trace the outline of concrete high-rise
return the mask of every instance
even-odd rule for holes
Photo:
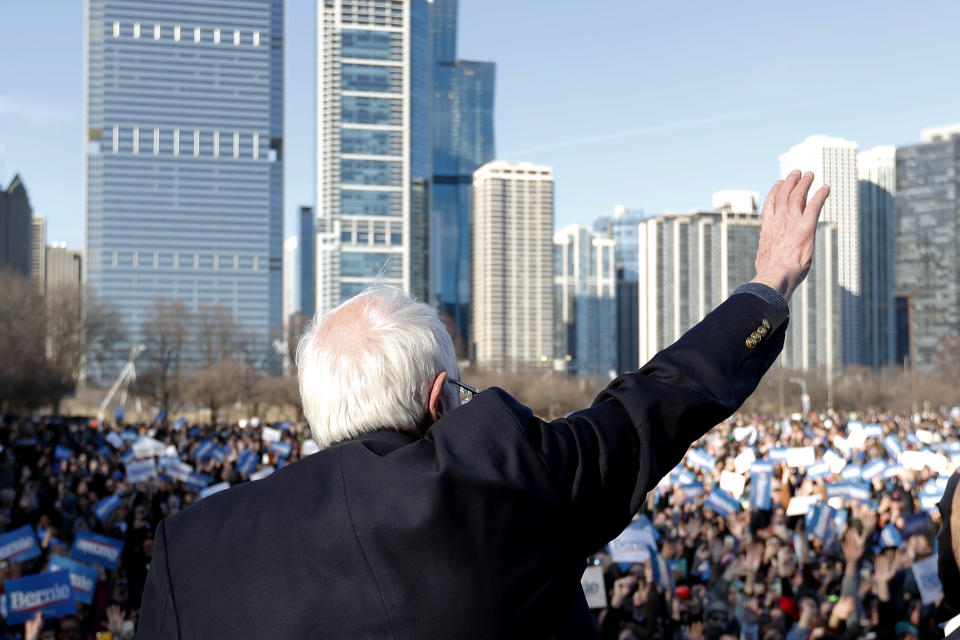
[[[919,370],[931,372],[937,368],[938,353],[945,338],[960,334],[960,124],[922,131],[922,144],[899,147],[896,152],[896,241],[895,291],[904,308],[901,315],[907,335],[903,339],[907,363]]]
[[[13,178],[6,189],[0,192],[0,270],[9,270],[25,277],[32,277],[32,210],[26,189],[18,173]]]
[[[473,184],[473,265],[472,330],[475,360],[478,365],[496,370],[547,369],[551,367],[554,351],[554,332],[553,178],[551,168],[532,164],[495,161],[484,165],[475,172]]]
[[[152,304],[157,298],[179,299],[195,310],[201,305],[222,305],[230,310],[240,325],[256,337],[258,352],[277,369],[280,363],[269,343],[282,334],[283,56],[283,0],[156,0],[139,4],[123,0],[87,0],[86,51],[86,211],[87,283],[93,293],[116,305],[132,338],[136,339]]]
[[[608,375],[617,370],[618,345],[616,296],[617,284],[615,251],[616,241],[602,232],[592,231],[581,225],[572,225],[554,234],[554,303],[555,317],[554,340],[554,359],[556,368],[580,375]]]
[[[42,216],[33,216],[32,221],[32,278],[37,292],[43,295],[45,284],[46,250],[46,219]]]
[[[64,243],[56,243],[45,248],[45,274],[44,291],[55,295],[57,290],[70,289],[80,289],[82,284],[82,251],[67,248]]]
[[[896,323],[894,299],[895,246],[896,213],[895,209],[896,173],[895,146],[878,146],[858,154],[857,163],[859,186],[861,269],[862,342],[862,363],[875,369],[896,363]]]
[[[476,168],[495,158],[493,118],[495,63],[458,60],[456,56],[457,24],[457,0],[434,0],[431,18],[434,56],[432,114],[433,173],[431,194],[430,257],[430,301],[453,327],[464,344],[469,340],[471,280],[471,235],[470,224],[472,177]]]
[[[821,219],[834,224],[838,233],[840,304],[840,332],[841,358],[840,365],[854,365],[863,363],[862,350],[863,344],[861,290],[861,235],[856,143],[839,138],[814,134],[779,157],[782,178],[795,169],[814,172],[815,177],[809,193],[813,193],[823,184],[830,184],[831,192],[822,210]]]
[[[740,285],[753,279],[760,231],[760,215],[752,213],[703,212],[691,214],[674,214],[647,219],[640,224],[639,297],[639,360],[645,362],[672,343],[723,301]],[[791,320],[781,362],[788,369],[822,369],[831,372],[838,355],[838,295],[836,261],[836,231],[830,223],[821,222],[812,270],[791,299]]]
[[[623,373],[635,370],[639,367],[638,356],[638,288],[637,283],[638,271],[638,225],[644,218],[642,211],[630,210],[621,205],[616,205],[612,212],[597,219],[593,227],[615,241],[616,296],[617,318],[617,372]]]
[[[428,296],[428,242],[432,164],[429,119],[432,87],[431,4],[428,0],[374,0],[358,3],[347,0],[326,0],[318,3],[317,28],[317,132],[316,155],[317,178],[316,309],[323,312],[375,282],[394,284],[425,301]]]

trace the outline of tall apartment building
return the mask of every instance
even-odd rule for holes
[[[495,157],[493,120],[495,63],[460,60],[456,57],[457,23],[457,0],[434,0],[432,10],[433,66],[433,97],[431,118],[433,139],[433,165],[430,238],[430,301],[455,329],[463,344],[469,341],[471,278],[471,233],[470,222],[473,173],[477,168]]]
[[[324,0],[318,2],[317,125],[316,163],[317,174],[316,311],[326,311],[376,281],[398,285],[424,301],[428,296],[428,246],[430,185],[432,158],[429,114],[431,101],[432,55],[430,44],[430,7],[428,0],[352,2],[348,0]]]
[[[194,309],[203,304],[230,308],[239,324],[258,337],[263,355],[277,369],[280,364],[269,344],[282,333],[283,40],[283,0],[157,0],[135,3],[124,0],[87,0],[86,118],[88,147],[86,157],[86,279],[92,292],[117,305],[134,340],[156,298],[179,299]]]
[[[68,249],[64,243],[55,243],[45,248],[45,275],[44,288],[46,292],[54,293],[59,289],[80,289],[83,281],[82,254],[80,250]]]
[[[40,295],[44,294],[46,258],[46,219],[42,216],[33,216],[32,221],[32,277],[36,290]]]
[[[748,213],[702,212],[691,214],[674,214],[646,219],[639,227],[641,257],[639,261],[639,359],[643,363],[672,343],[723,301],[740,285],[753,279],[760,231],[760,215]],[[833,369],[838,354],[837,328],[839,295],[836,283],[836,231],[830,223],[820,222],[813,270],[791,299],[791,321],[781,362],[788,369]]]
[[[305,317],[312,317],[316,309],[315,301],[316,291],[316,219],[313,207],[300,206],[300,225],[299,236],[300,264],[299,290],[300,310]]]
[[[9,270],[25,277],[32,277],[32,210],[26,189],[18,173],[13,178],[6,189],[0,191],[0,270]]]
[[[899,147],[896,152],[896,204],[897,208],[895,284],[896,295],[902,300],[902,318],[907,334],[904,340],[907,363],[919,370],[931,372],[937,368],[938,351],[945,337],[960,334],[960,124],[923,130],[921,144]]]
[[[824,184],[829,184],[832,190],[822,210],[821,219],[836,226],[838,233],[841,334],[841,358],[840,365],[855,365],[863,362],[862,349],[863,344],[861,290],[861,244],[859,190],[857,167],[857,146],[855,142],[823,135],[813,135],[780,156],[781,178],[796,169],[814,172],[815,178],[811,188],[811,194]]]
[[[496,161],[484,165],[475,172],[473,184],[473,268],[472,329],[474,358],[478,365],[496,370],[546,369],[551,367],[554,350],[553,241],[553,176],[550,168],[531,164]]]
[[[603,233],[614,240],[615,246],[617,337],[617,372],[622,373],[638,369],[638,295],[638,226],[644,218],[642,211],[630,210],[621,205],[616,205],[612,212],[597,219],[594,224],[594,229]]]
[[[862,326],[862,363],[875,369],[896,363],[896,324],[894,298],[895,246],[896,214],[895,206],[896,184],[896,149],[892,146],[878,146],[858,154],[857,163],[859,186],[861,269],[861,306],[863,315]]]
[[[615,240],[581,225],[572,225],[554,234],[554,354],[555,368],[580,375],[608,375],[617,372],[618,339],[616,294],[617,286]]]

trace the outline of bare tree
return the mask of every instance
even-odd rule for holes
[[[145,346],[144,357],[150,368],[138,379],[138,388],[151,393],[162,411],[169,415],[174,411],[182,396],[183,388],[185,350],[189,343],[189,328],[192,314],[183,301],[157,298],[148,312],[148,316],[142,327],[142,334]]]
[[[244,361],[232,359],[225,359],[197,370],[191,378],[189,385],[189,397],[199,406],[209,409],[211,414],[211,423],[216,424],[220,410],[230,403],[238,400],[250,385],[253,378],[253,371]]]

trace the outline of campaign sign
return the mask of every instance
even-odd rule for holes
[[[78,560],[102,566],[107,569],[115,569],[119,560],[124,544],[123,540],[93,533],[89,531],[82,530],[77,533],[71,553],[71,557]]]
[[[84,604],[91,605],[99,575],[98,569],[61,556],[50,556],[47,572],[62,571],[68,571],[75,599]]]
[[[57,445],[54,451],[54,458],[59,461],[67,460],[71,457],[72,453],[70,449],[62,445]]]
[[[31,619],[37,611],[42,611],[43,619],[53,619],[76,613],[76,602],[68,572],[56,571],[58,572],[36,574],[16,579],[7,579],[4,584],[3,608],[6,612],[6,625],[19,624]]]
[[[646,524],[636,519],[628,525],[619,536],[609,543],[609,547],[613,561],[620,563],[637,563],[644,562],[651,558],[651,548],[656,549],[656,544],[651,532],[652,527],[649,526],[649,520]]]
[[[116,407],[114,410],[114,417],[116,422],[120,422],[124,421],[125,417],[125,407]]]
[[[581,579],[581,584],[589,608],[594,609],[603,609],[607,607],[607,597],[602,567],[597,566],[590,566],[586,568]]]
[[[901,474],[904,470],[903,466],[896,464],[891,464],[886,466],[881,476],[885,479],[889,479],[897,476]]]
[[[41,555],[41,550],[37,542],[34,531],[28,524],[0,536],[0,560],[8,560],[12,562],[23,562]]]
[[[187,420],[181,417],[176,420],[173,425],[174,430],[179,431],[183,429],[187,424]]]
[[[163,443],[156,439],[146,436],[142,436],[132,444],[132,449],[135,455],[139,459],[144,459],[162,455],[164,454],[166,447]]]
[[[787,506],[786,513],[787,516],[805,516],[810,511],[810,507],[820,500],[820,496],[793,496]]]
[[[115,509],[120,505],[121,501],[120,496],[115,494],[101,500],[94,506],[94,512],[97,518],[103,523]]]
[[[727,516],[734,514],[740,511],[740,506],[739,502],[724,490],[716,487],[708,494],[704,507],[709,507],[718,513]]]
[[[899,530],[891,523],[882,529],[880,536],[881,541],[885,548],[893,547],[894,548],[898,548],[902,546],[904,542]]]
[[[204,461],[211,457],[214,444],[208,439],[204,439],[194,452],[194,456],[197,460]]]
[[[268,450],[278,456],[285,457],[289,456],[292,450],[291,445],[286,442],[276,441],[269,444]]]
[[[768,451],[767,457],[772,461],[777,462],[781,462],[785,461],[787,457],[787,453],[788,449],[784,447],[773,447]]]
[[[264,426],[261,430],[261,436],[262,440],[269,443],[277,441],[281,438],[281,434],[280,430],[268,426]]]
[[[881,424],[877,423],[872,423],[864,426],[863,431],[867,437],[881,438],[883,434],[883,429]]]
[[[886,467],[886,465],[884,461],[880,459],[875,459],[863,466],[861,470],[861,477],[866,480],[870,480],[884,471]]]
[[[753,463],[750,468],[751,475],[764,474],[772,475],[774,470],[774,466],[772,462],[758,460]]]
[[[756,460],[756,456],[753,450],[748,448],[743,451],[734,458],[734,469],[739,474],[744,474],[750,471],[752,465]]]
[[[135,430],[127,429],[122,431],[120,435],[123,441],[127,443],[132,443],[138,439],[139,435]]]
[[[772,506],[772,474],[764,473],[756,473],[751,475],[751,494],[750,501],[753,508],[759,510],[770,510]]]
[[[686,457],[687,462],[693,467],[708,471],[713,471],[716,467],[716,459],[701,449],[690,449]]]
[[[816,460],[814,447],[806,446],[808,447],[793,447],[786,450],[785,456],[785,460],[788,466],[799,468],[806,468],[812,465]]]
[[[677,472],[677,482],[680,484],[691,484],[696,482],[696,474],[686,469],[681,468]]]
[[[915,535],[921,535],[926,533],[930,520],[927,514],[923,512],[904,516],[903,538],[909,538]]]
[[[193,473],[193,467],[180,461],[176,461],[166,465],[165,466],[165,471],[167,475],[176,480],[183,482],[188,483],[191,473]]]
[[[807,477],[811,479],[817,479],[825,477],[830,474],[830,469],[825,461],[820,461],[810,465],[807,469]]]
[[[305,457],[313,454],[319,451],[321,449],[314,440],[311,438],[304,441],[301,446],[301,457]]]
[[[882,441],[884,447],[891,458],[897,458],[903,451],[903,446],[897,437],[893,434],[889,434]]]
[[[229,451],[228,447],[222,446],[211,448],[211,454],[214,459],[218,462],[222,463],[224,462]]]
[[[826,504],[818,502],[810,505],[805,517],[805,525],[808,532],[822,541],[826,541],[829,538],[836,512],[833,508]]]
[[[871,491],[869,485],[856,482],[846,481],[844,482],[827,484],[826,489],[827,498],[837,497],[860,501],[869,501],[871,496]]]
[[[747,478],[742,475],[724,470],[721,474],[720,482],[719,484],[720,488],[739,499],[745,489]]]
[[[213,482],[213,478],[208,475],[196,472],[190,472],[187,480],[186,481],[189,486],[199,489],[203,489]]]
[[[108,443],[115,449],[121,448],[124,444],[124,440],[115,432],[109,432],[105,438]]]
[[[858,465],[854,464],[850,464],[843,468],[841,472],[841,477],[845,480],[860,480],[862,473],[862,468]]]
[[[250,450],[244,450],[239,455],[236,467],[237,472],[244,476],[249,476],[255,468],[258,460],[258,454]]]
[[[254,481],[265,478],[272,474],[275,470],[273,466],[268,465],[264,467],[251,474],[250,475],[249,480]]]
[[[678,485],[677,489],[683,493],[687,499],[694,499],[702,495],[705,491],[703,483],[695,482],[694,483]]]
[[[847,464],[845,458],[839,453],[829,448],[823,455],[823,460],[829,468],[831,473],[838,474],[836,473],[841,473]]]
[[[216,484],[208,486],[201,490],[199,497],[201,499],[230,488],[229,482],[221,482]]]
[[[911,568],[924,605],[930,604],[936,602],[943,594],[943,588],[938,574],[937,559],[937,554],[935,553],[922,560],[915,562]]]
[[[155,463],[153,459],[148,459],[144,460],[131,460],[125,463],[126,473],[128,482],[133,483],[144,481],[153,478],[157,478],[157,471]]]

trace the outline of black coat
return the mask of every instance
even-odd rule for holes
[[[332,446],[267,477],[211,496],[159,524],[137,638],[424,638],[588,637],[593,631],[579,582],[586,557],[619,534],[660,479],[679,462],[689,445],[743,404],[782,348],[786,315],[754,294],[742,293],[732,297],[639,371],[613,380],[590,408],[546,424],[502,390],[490,389],[440,419],[423,438],[386,429]],[[766,319],[769,334],[747,347]]]

